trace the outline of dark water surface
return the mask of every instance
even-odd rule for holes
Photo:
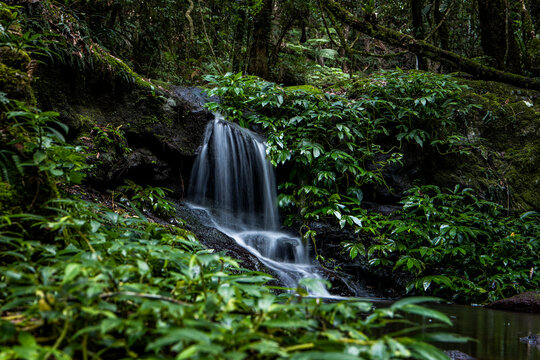
[[[430,307],[449,315],[454,325],[451,329],[451,332],[470,337],[479,341],[461,344],[442,344],[441,348],[448,349],[456,349],[468,354],[480,360],[540,360],[540,344],[534,345],[520,342],[519,338],[525,337],[531,334],[540,334],[540,314],[532,314],[512,312],[457,305],[434,305]]]
[[[429,318],[415,315],[409,315],[405,317],[423,326],[425,330],[431,326],[426,332],[455,334],[474,339],[464,343],[449,343],[439,342],[431,344],[443,350],[457,350],[479,360],[540,360],[540,343],[533,345],[528,343],[520,342],[520,338],[526,337],[530,335],[540,334],[540,314],[522,313],[488,309],[481,307],[458,305],[425,303],[420,305],[433,309],[445,314],[451,319],[453,326],[451,327]],[[389,299],[371,298],[363,298],[358,300],[372,303],[377,308],[387,308],[395,302]],[[399,324],[395,329],[385,327],[379,335],[404,328]],[[336,297],[328,301],[338,301],[345,298]],[[438,324],[443,326],[432,327]]]
[[[536,345],[519,342],[520,338],[533,334],[540,334],[540,314],[531,314],[488,309],[477,307],[458,305],[430,305],[428,307],[439,311],[447,315],[452,321],[454,327],[438,328],[437,332],[443,331],[469,337],[478,340],[465,343],[435,343],[435,345],[445,350],[458,350],[480,360],[540,360],[540,344]],[[389,303],[385,301],[374,301],[375,306],[386,307]],[[425,326],[433,324],[430,319],[420,318]]]

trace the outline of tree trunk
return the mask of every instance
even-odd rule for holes
[[[441,48],[445,50],[449,50],[449,32],[446,20],[444,14],[440,9],[441,4],[441,0],[434,0],[434,26],[438,26],[437,33],[437,37],[439,41]]]
[[[521,73],[521,61],[520,50],[514,35],[514,29],[507,0],[477,0],[478,5],[481,39],[481,44],[485,54],[493,58],[495,67],[501,69],[508,70],[517,73]]]
[[[416,39],[423,39],[425,36],[425,31],[423,19],[422,11],[424,4],[424,0],[411,0],[411,9],[413,30],[413,34]],[[419,70],[428,70],[428,64],[425,57],[420,54],[416,54],[417,56],[418,63],[417,65]]]
[[[355,17],[333,0],[321,0],[321,2],[328,12],[332,13],[335,17],[348,24],[359,31],[367,35],[384,41],[392,45],[404,48],[414,53],[418,53],[462,71],[468,72],[474,76],[481,79],[498,81],[518,86],[540,90],[540,78],[531,78],[512,73],[505,72],[498,69],[480,64],[475,61],[446,50],[440,48],[422,40],[418,40],[413,37],[380,25],[364,21]]]
[[[537,40],[536,35],[534,28],[532,19],[526,5],[525,0],[520,0],[519,9],[521,16],[521,23],[522,41],[525,46],[525,50],[523,53],[523,60],[524,68],[529,71],[536,75],[538,75],[535,71],[533,64],[537,62],[540,55],[535,51],[535,47],[533,46],[533,42]]]
[[[261,10],[256,16],[253,24],[254,28],[253,35],[253,41],[250,52],[250,56],[248,68],[248,73],[266,79],[270,78],[270,70],[268,61],[269,55],[271,24],[273,5],[273,0],[263,0],[263,4]]]
[[[533,27],[537,29],[540,29],[540,1],[536,0],[526,0],[526,5],[532,21],[533,23]]]
[[[240,71],[243,67],[240,59],[242,59],[241,53],[244,40],[245,30],[245,23],[247,19],[246,13],[243,6],[239,6],[239,11],[238,15],[239,19],[234,29],[233,40],[233,53],[231,59],[232,67],[232,71],[236,73]]]

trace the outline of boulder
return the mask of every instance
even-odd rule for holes
[[[496,301],[486,306],[488,308],[511,311],[531,313],[535,313],[540,314],[540,291],[532,291],[523,293],[504,299]]]
[[[113,188],[123,183],[124,178],[128,178],[139,184],[150,184],[173,189],[177,197],[182,197],[189,180],[189,175],[196,152],[202,141],[207,122],[215,117],[203,107],[204,97],[199,88],[183,88],[167,85],[157,86],[141,85],[137,82],[127,83],[121,79],[104,79],[91,69],[84,71],[58,65],[40,69],[39,78],[35,86],[40,108],[60,112],[60,121],[70,126],[68,137],[70,142],[79,143],[89,146],[94,155],[100,157],[94,161],[95,167],[88,179],[91,185],[100,188]],[[96,128],[115,133],[111,138],[112,147],[98,149],[95,138]],[[123,142],[123,146],[114,146],[119,140]]]

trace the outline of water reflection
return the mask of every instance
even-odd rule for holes
[[[470,355],[480,360],[540,360],[540,350],[534,345],[520,342],[519,339],[528,335],[540,333],[540,314],[533,314],[519,313],[456,305],[449,306],[435,305],[431,307],[448,315],[454,324],[452,332],[477,339],[479,341],[460,344],[444,344],[440,347],[447,349],[457,349]]]
[[[436,328],[436,332],[442,331],[461,335],[477,340],[464,343],[439,343],[433,344],[444,350],[458,350],[471,356],[478,360],[540,360],[540,345],[520,342],[520,338],[540,333],[540,314],[521,313],[487,309],[480,307],[457,305],[423,304],[425,306],[437,310],[447,315],[452,321],[454,327]],[[412,320],[427,327],[434,324],[430,319],[412,316]],[[370,300],[377,307],[387,307],[393,302],[386,300]]]

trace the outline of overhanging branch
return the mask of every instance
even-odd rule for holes
[[[480,64],[475,61],[447,50],[442,49],[423,40],[413,38],[413,37],[380,25],[363,20],[354,16],[348,11],[344,9],[334,0],[320,0],[326,10],[340,20],[348,24],[357,30],[367,35],[385,42],[392,45],[404,48],[416,54],[422,55],[468,73],[480,79],[497,81],[509,84],[537,90],[540,90],[540,78],[532,78],[512,73],[507,72],[491,67]]]

